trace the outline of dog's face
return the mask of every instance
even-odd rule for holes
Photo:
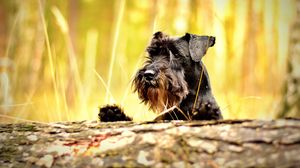
[[[169,37],[161,32],[157,32],[152,39],[151,43],[147,49],[148,55],[147,60],[143,68],[138,71],[133,81],[134,90],[138,93],[139,97],[144,103],[148,104],[151,109],[156,112],[160,112],[171,107],[176,106],[178,107],[181,102],[189,93],[189,85],[185,77],[187,72],[190,73],[190,69],[197,64],[199,65],[202,57],[206,54],[207,49],[215,44],[215,37],[209,36],[199,36],[188,33],[182,37],[174,38]]]

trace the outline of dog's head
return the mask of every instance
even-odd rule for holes
[[[151,43],[147,48],[148,56],[144,66],[137,73],[133,81],[134,90],[138,92],[139,97],[144,103],[148,104],[153,111],[157,112],[161,112],[165,109],[175,106],[178,106],[181,102],[189,93],[189,85],[185,78],[186,74],[190,72],[193,67],[201,62],[201,58],[205,55],[209,47],[215,46],[215,37],[209,36],[200,36],[187,33],[183,36],[178,38],[172,38],[161,32],[156,32],[153,36]]]

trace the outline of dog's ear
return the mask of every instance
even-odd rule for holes
[[[155,33],[154,32],[152,40],[151,41],[150,45],[148,46],[146,50],[150,55],[151,56],[153,56],[161,54],[169,54],[168,49],[167,47],[169,42],[171,41],[168,35],[163,33],[159,31]]]
[[[153,34],[153,39],[159,39],[163,38],[164,34],[160,31],[157,32]]]
[[[188,42],[189,46],[189,52],[191,57],[193,61],[198,62],[199,62],[206,53],[208,48],[214,46],[215,42],[215,37],[211,36],[200,36],[192,34],[186,33],[185,38]]]

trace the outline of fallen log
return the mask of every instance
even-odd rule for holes
[[[69,122],[49,123],[51,124],[32,123],[0,124],[0,167],[29,167],[33,166],[44,167],[157,167],[300,167],[300,120],[290,119],[282,119],[280,120],[265,121],[259,120],[235,120],[213,121],[182,121],[162,122],[156,123],[152,122],[140,123],[128,122],[100,123],[96,121]]]

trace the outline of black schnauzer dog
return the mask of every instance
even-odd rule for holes
[[[206,53],[209,47],[215,46],[215,37],[209,36],[200,36],[187,33],[183,36],[178,38],[172,38],[161,32],[157,32],[152,39],[151,43],[147,49],[148,55],[147,60],[143,68],[138,71],[133,81],[134,91],[138,93],[139,98],[146,104],[149,105],[150,109],[159,114],[155,120],[207,120],[222,119],[221,111],[212,93],[208,73],[201,59]],[[107,105],[107,106],[100,108],[99,116],[100,120],[105,122],[110,121],[129,121],[133,119],[125,115],[121,108],[115,105]]]

